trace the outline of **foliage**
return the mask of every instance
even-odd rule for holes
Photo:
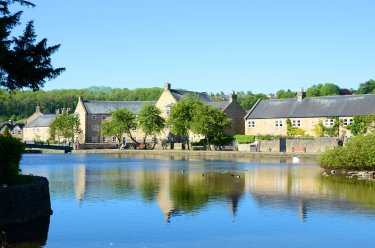
[[[209,146],[214,140],[220,140],[225,134],[224,132],[226,128],[230,127],[231,123],[231,119],[230,119],[220,110],[210,105],[206,104],[202,104],[199,108],[196,109],[194,114],[191,128],[194,133],[204,136]]]
[[[158,134],[163,130],[165,125],[165,121],[163,117],[160,116],[161,113],[159,109],[154,105],[150,104],[145,104],[147,105],[142,106],[138,114],[137,120],[145,135],[144,138],[144,144],[147,137],[147,136],[154,135],[156,136]]]
[[[276,95],[278,99],[293,98],[295,98],[297,94],[296,92],[292,92],[289,88],[287,91],[283,90],[281,90],[277,91]]]
[[[365,94],[374,93],[375,89],[375,81],[372,79],[370,79],[370,80],[364,83],[361,83],[359,86],[358,90],[355,92],[358,94]]]
[[[357,116],[353,117],[353,123],[347,126],[347,127],[355,137],[357,135],[365,134],[369,131],[373,131],[374,127],[375,118],[375,114],[371,114],[373,115],[363,116]]]
[[[375,169],[375,134],[370,134],[368,135],[361,135],[354,137],[346,143],[345,147],[337,147],[333,149],[327,151],[321,156],[320,161],[320,165],[325,168],[329,169],[338,168],[346,169],[365,170],[371,170]]]
[[[0,182],[7,182],[8,180],[12,181],[16,177],[17,177],[19,172],[21,171],[19,167],[19,163],[22,157],[22,155],[25,149],[25,144],[16,138],[3,136],[0,135],[0,162],[1,160],[0,167]]]
[[[1,135],[8,137],[12,136],[11,135],[8,125],[7,127],[6,125]]]
[[[251,135],[235,135],[236,142],[239,144],[249,144],[254,142],[255,140],[255,136]]]
[[[54,69],[51,64],[50,56],[57,51],[60,45],[48,47],[46,38],[36,43],[36,35],[34,29],[33,21],[28,22],[24,32],[20,37],[11,39],[10,36],[12,30],[19,24],[22,12],[19,11],[14,14],[10,14],[9,5],[16,2],[26,6],[34,6],[33,4],[27,1],[20,0],[12,1],[10,0],[0,1],[0,85],[11,91],[18,90],[25,88],[30,88],[35,91],[42,87],[46,81],[46,79],[51,80],[61,74],[66,69],[62,68]]]
[[[195,111],[195,109],[199,108],[202,104],[198,99],[192,96],[188,96],[175,104],[171,108],[170,114],[167,120],[167,125],[171,127],[172,133],[180,137],[184,137],[187,143],[189,149],[189,141],[188,137],[191,130],[192,122]]]
[[[237,93],[238,101],[243,108],[248,110],[251,109],[258,99],[260,99],[264,100],[269,98],[264,94],[260,93],[258,94],[254,94],[250,91],[245,92],[247,93],[241,92],[239,92]]]
[[[333,126],[329,127],[326,127],[321,120],[314,126],[313,130],[314,134],[318,137],[328,136],[329,137],[337,137],[339,134],[339,128],[340,124],[339,117],[325,117],[328,119],[333,119],[334,121]]]
[[[73,141],[75,133],[76,134],[78,134],[82,132],[80,128],[80,121],[78,116],[73,114],[68,114],[68,112],[64,110],[61,114],[57,115],[49,125],[50,129],[51,135],[54,139],[62,137],[70,141]]]
[[[306,96],[309,97],[327,96],[334,95],[339,95],[341,94],[341,90],[340,87],[335,84],[330,83],[326,83],[324,84],[320,84],[311,86],[311,87],[306,90]]]
[[[293,127],[290,119],[288,117],[287,122],[287,135],[290,136],[294,137],[299,136],[306,136],[305,130],[301,129],[303,128]]]
[[[101,127],[102,134],[106,136],[115,136],[117,139],[119,144],[121,143],[123,134],[126,133],[135,143],[139,143],[132,137],[131,130],[132,129],[137,127],[136,118],[135,114],[133,113],[129,110],[125,108],[119,108],[111,112],[111,120],[108,119],[102,122]]]

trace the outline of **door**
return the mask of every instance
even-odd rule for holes
[[[286,138],[281,138],[279,139],[280,145],[280,152],[286,152]]]

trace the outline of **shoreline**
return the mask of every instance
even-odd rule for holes
[[[274,152],[250,152],[228,151],[204,151],[182,150],[128,150],[106,149],[93,149],[91,150],[73,150],[71,154],[114,154],[137,155],[141,155],[164,156],[184,156],[199,157],[224,158],[256,158],[260,157],[281,158],[291,158],[295,156],[304,159],[316,159],[320,157],[322,153],[301,153],[293,152],[295,153],[288,152],[284,153]],[[45,153],[51,153],[50,151]]]

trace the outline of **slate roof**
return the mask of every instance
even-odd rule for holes
[[[42,127],[48,127],[51,122],[55,117],[57,115],[53,114],[48,114],[40,116],[31,122],[26,124],[24,127],[25,128]]]
[[[14,130],[17,126],[18,127],[22,130],[25,125],[25,124],[20,123],[16,123],[12,125],[11,123],[7,122],[5,124],[4,122],[1,126],[0,124],[0,131],[4,131],[2,130],[6,127],[4,126],[8,126],[9,130],[9,131],[13,131],[13,128]]]
[[[202,93],[190,91],[181,90],[171,89],[170,91],[176,100],[178,101],[187,96],[186,95],[186,94],[190,94],[196,96],[198,96],[199,100],[203,102],[212,102],[212,100],[208,97],[206,93]]]
[[[222,111],[231,103],[228,101],[223,101],[219,102],[208,102],[206,103],[214,107],[221,109]]]
[[[283,99],[261,100],[250,111],[246,117],[246,119],[259,119],[282,118],[295,118],[318,117],[324,117],[335,116],[339,117],[352,116],[358,116],[371,114],[375,112],[375,95],[370,94],[366,95],[335,96],[304,98],[301,102],[296,99]]]
[[[108,114],[113,110],[119,108],[125,108],[133,112],[134,113],[138,113],[142,106],[146,104],[156,104],[156,101],[83,101],[83,103],[88,114]]]

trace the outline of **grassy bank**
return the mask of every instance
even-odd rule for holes
[[[355,137],[346,143],[344,147],[338,147],[327,151],[320,156],[319,162],[322,167],[326,169],[334,169],[357,170],[375,170],[375,134],[369,134]]]

